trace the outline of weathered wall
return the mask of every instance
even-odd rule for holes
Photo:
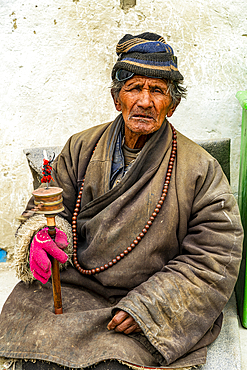
[[[222,0],[137,0],[136,6],[127,10],[120,9],[120,0],[41,0],[0,0],[1,63],[0,74],[1,101],[0,106],[1,153],[0,190],[0,248],[12,249],[14,232],[18,224],[14,218],[21,213],[32,190],[32,180],[23,151],[24,148],[54,145],[63,145],[70,135],[86,128],[114,118],[116,114],[110,96],[110,73],[115,59],[115,44],[126,33],[140,33],[148,30],[163,35],[173,47],[179,62],[179,67],[184,76],[189,92],[187,100],[183,101],[171,121],[175,127],[190,138],[198,140],[230,137],[232,141],[232,180],[233,192],[237,191],[240,134],[241,110],[235,95],[237,91],[246,89],[247,13],[245,0],[230,0],[226,2]]]

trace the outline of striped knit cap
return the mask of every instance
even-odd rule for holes
[[[132,36],[131,34],[127,34],[118,42],[116,49],[117,55],[119,56],[117,61],[112,70],[112,79],[115,78],[117,70],[122,69],[140,75],[151,77],[170,79],[176,81],[184,79],[177,67],[177,57],[174,55],[172,47],[166,43],[163,37],[153,33],[146,32],[136,36]]]

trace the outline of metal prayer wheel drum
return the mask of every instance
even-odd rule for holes
[[[64,210],[63,201],[62,195],[63,189],[58,187],[50,187],[46,188],[41,188],[37,189],[34,191],[32,193],[34,197],[35,198],[34,203],[36,206],[42,204],[42,206],[36,213],[40,214],[44,214],[48,216],[56,214],[61,212]]]

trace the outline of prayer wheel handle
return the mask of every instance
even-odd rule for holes
[[[41,205],[40,210],[35,212],[37,213],[44,214],[47,220],[48,233],[53,240],[55,240],[56,232],[55,225],[55,218],[56,214],[64,210],[62,202],[62,193],[63,189],[56,187],[48,187],[46,188],[41,188],[37,189],[32,193],[35,199],[34,203],[36,206]],[[62,314],[63,312],[62,303],[61,288],[59,267],[59,263],[54,257],[50,256],[52,267],[52,278],[53,294],[55,314]]]

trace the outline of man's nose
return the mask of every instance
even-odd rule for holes
[[[145,109],[152,107],[153,107],[153,102],[151,94],[149,89],[142,89],[139,94],[137,105]]]

